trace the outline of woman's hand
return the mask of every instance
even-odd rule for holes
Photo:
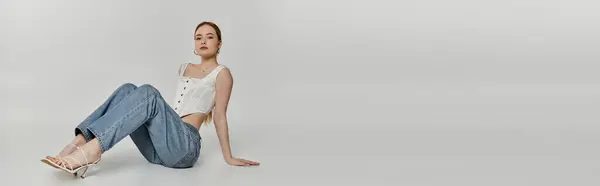
[[[256,166],[260,165],[260,163],[248,160],[237,158],[229,158],[225,161],[230,165],[237,166]]]

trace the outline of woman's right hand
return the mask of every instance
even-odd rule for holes
[[[230,165],[237,166],[256,166],[260,165],[260,163],[248,160],[237,158],[230,158],[225,161]]]

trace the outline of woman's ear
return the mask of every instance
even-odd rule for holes
[[[222,43],[220,40],[219,42],[217,50],[217,53],[220,53],[220,49],[222,45]]]

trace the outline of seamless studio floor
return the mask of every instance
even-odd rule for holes
[[[222,159],[213,126],[203,128],[204,145],[201,159],[195,167],[190,169],[169,169],[147,163],[137,151],[129,137],[103,156],[103,160],[84,180],[75,179],[72,175],[50,168],[38,160],[45,155],[56,153],[70,138],[71,128],[65,124],[51,124],[61,122],[77,122],[77,117],[46,123],[23,123],[19,128],[12,125],[2,125],[1,181],[18,185],[248,185],[471,185],[475,186],[576,185],[599,185],[600,162],[598,146],[600,142],[597,114],[600,110],[597,104],[514,104],[510,102],[486,104],[398,104],[375,99],[357,106],[343,99],[319,95],[302,99],[291,97],[280,97],[284,102],[271,102],[264,105],[280,107],[267,114],[245,115],[247,122],[240,119],[232,119],[231,128],[232,147],[236,156],[256,160],[263,164],[259,167],[246,168],[227,166]],[[329,103],[319,107],[306,103],[327,98]],[[311,109],[312,114],[301,114],[304,109]]]
[[[598,1],[545,1],[521,0],[515,3],[504,1],[385,0],[365,1],[267,0],[233,1],[83,1],[1,0],[0,5],[0,175],[0,186],[254,186],[596,186],[600,186],[600,52],[599,25]],[[175,96],[176,67],[184,61],[199,63],[201,59],[193,53],[192,29],[201,21],[213,21],[222,29],[224,43],[218,61],[231,69],[235,82],[229,113],[230,133],[233,154],[237,157],[260,161],[260,167],[231,167],[223,161],[214,126],[201,129],[203,144],[200,161],[192,169],[171,169],[147,163],[130,139],[126,138],[103,156],[102,162],[83,181],[40,162],[43,157],[56,154],[72,139],[73,129],[123,81],[156,86],[170,102]]]

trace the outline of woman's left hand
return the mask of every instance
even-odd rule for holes
[[[240,166],[256,166],[260,165],[260,163],[248,160],[237,158],[229,158],[227,161],[227,162],[229,165]]]

